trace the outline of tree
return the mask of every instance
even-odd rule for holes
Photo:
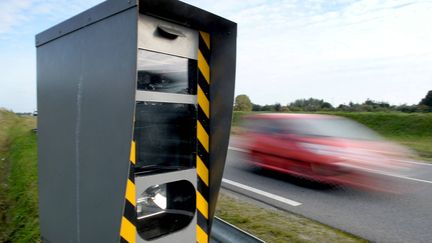
[[[236,96],[235,100],[234,109],[236,111],[252,111],[253,104],[252,103],[248,96],[244,94]]]
[[[265,104],[267,105],[262,106],[261,111],[275,111],[274,106],[275,105],[271,105]]]
[[[261,111],[262,110],[262,106],[258,104],[252,104],[253,106],[252,107],[252,111]]]
[[[321,108],[326,109],[333,109],[333,106],[328,102],[324,102],[323,104],[322,102]]]
[[[432,90],[431,90],[429,91],[428,91],[427,95],[420,101],[419,105],[422,105],[427,106],[432,108]]]
[[[417,110],[417,106],[415,105],[411,105],[403,104],[398,106],[397,107],[396,105],[394,109],[398,111],[410,113],[418,111]]]
[[[274,106],[275,111],[279,112],[282,111],[282,107],[280,103],[275,103]]]
[[[326,110],[333,109],[333,106],[329,103],[321,99],[310,98],[308,99],[298,99],[293,102],[289,104],[288,108],[291,110],[311,111],[317,111],[321,110],[326,109]]]

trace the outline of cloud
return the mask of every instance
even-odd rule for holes
[[[33,111],[36,107],[36,81],[34,35],[74,15],[87,9],[101,1],[89,0],[71,1],[71,2],[63,0],[56,1],[52,0],[24,0],[12,1],[0,0],[0,73],[3,73],[0,77],[0,107],[4,107],[18,111]]]
[[[238,37],[236,94],[245,93],[249,95],[253,102],[261,104],[279,102],[284,104],[298,98],[314,97],[327,99],[334,104],[356,101],[363,101],[367,98],[389,101],[395,103],[417,103],[426,93],[432,82],[432,29],[430,25],[432,21],[432,2],[411,0],[278,0],[183,0],[238,23]],[[3,59],[5,51],[14,56],[19,48],[21,53],[31,53],[19,56],[33,61],[25,65],[34,67],[34,35],[95,5],[103,0],[21,0],[17,1],[0,1],[0,51]],[[28,85],[12,86],[19,79],[34,84],[34,71],[28,68],[7,66],[12,62],[4,61],[3,69],[8,69],[8,81],[14,92],[3,92],[0,100],[5,100],[5,95],[22,92]],[[10,104],[18,103],[23,98],[10,96]],[[34,106],[24,105],[19,110],[32,110]],[[14,73],[27,73],[26,78]],[[5,77],[0,77],[0,82],[6,82]],[[28,99],[34,99],[35,94]]]
[[[25,15],[20,13],[26,10],[31,6],[32,2],[32,0],[21,0],[19,1],[4,1],[0,2],[0,34],[8,32],[13,27],[18,25],[22,22],[29,18]]]
[[[101,3],[101,0],[93,0],[87,1],[81,0],[75,1],[57,0],[21,0],[17,1],[1,1],[0,4],[0,27],[0,36],[16,32],[20,32],[23,27],[29,24],[32,25],[32,22],[41,21],[50,21],[51,26],[53,22],[59,22],[68,18],[91,7],[97,3]]]
[[[432,30],[429,25],[432,21],[432,1],[401,0],[397,1],[385,0],[318,0],[316,1],[260,1],[255,4],[231,11],[227,10],[222,16],[238,22],[238,60],[236,94],[248,93],[253,101],[261,104],[279,102],[285,103],[297,98],[305,98],[309,97],[326,98],[334,102],[346,103],[351,100],[362,101],[367,98],[387,100],[396,103],[416,103],[430,88],[432,81]],[[199,1],[198,6],[205,8],[215,7],[208,1]],[[238,1],[219,0],[218,5],[228,4]]]

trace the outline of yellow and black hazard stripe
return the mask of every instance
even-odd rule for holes
[[[198,106],[197,123],[197,147],[196,168],[198,177],[197,184],[197,229],[196,236],[198,243],[207,242],[209,241],[208,209],[209,193],[209,171],[210,127],[210,63],[210,35],[207,33],[199,31],[198,61],[198,76],[197,99]]]
[[[134,167],[136,163],[136,148],[135,141],[132,141],[131,145],[130,160],[129,176],[127,181],[125,197],[125,202],[123,215],[121,223],[120,236],[120,242],[125,243],[136,243],[136,233],[137,235],[136,226],[136,200]]]

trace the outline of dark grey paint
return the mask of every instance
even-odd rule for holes
[[[174,0],[160,0],[156,1],[148,0],[139,0],[139,11],[143,14],[150,15],[176,23],[198,30],[205,31],[213,33],[218,32],[222,33],[237,29],[236,28],[236,23],[233,22],[211,13],[180,1]]]
[[[211,119],[210,124],[210,169],[210,179],[209,183],[210,187],[209,211],[210,225],[214,214],[216,205],[224,168],[229,140],[230,129],[231,125],[234,94],[236,55],[236,25],[230,31],[221,33],[217,32],[211,34],[212,51],[210,63],[211,63],[210,106]]]
[[[135,1],[120,1],[110,0],[76,16],[36,36],[37,49],[39,133],[39,187],[41,232],[44,242],[115,242],[119,240],[119,231],[124,202],[125,185],[127,178],[130,143],[132,135],[136,85],[137,35],[137,11]],[[209,211],[210,221],[214,213],[226,156],[233,104],[235,72],[236,40],[237,24],[182,2],[171,0],[140,0],[139,12],[157,17],[186,26],[193,29],[210,32],[212,45],[211,64],[211,93],[210,188]]]
[[[37,52],[38,123],[40,219],[42,236],[45,242],[117,242],[119,238],[119,231],[124,202],[125,186],[128,173],[130,145],[132,130],[136,83],[137,9],[132,8],[63,36],[38,47]]]

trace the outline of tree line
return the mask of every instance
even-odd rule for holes
[[[327,102],[322,99],[311,98],[307,99],[298,99],[293,102],[283,105],[279,103],[275,103],[270,105],[264,105],[254,104],[247,95],[243,94],[236,96],[235,100],[234,109],[236,111],[263,111],[286,112],[294,111],[295,112],[302,111],[306,112],[325,111],[334,111],[357,112],[387,111],[395,111],[411,113],[412,112],[432,112],[432,90],[430,90],[422,100],[418,104],[410,105],[405,104],[399,105],[391,105],[387,102],[368,99],[362,103],[356,103],[350,102],[347,104],[342,104],[336,107],[332,106],[329,102]]]

